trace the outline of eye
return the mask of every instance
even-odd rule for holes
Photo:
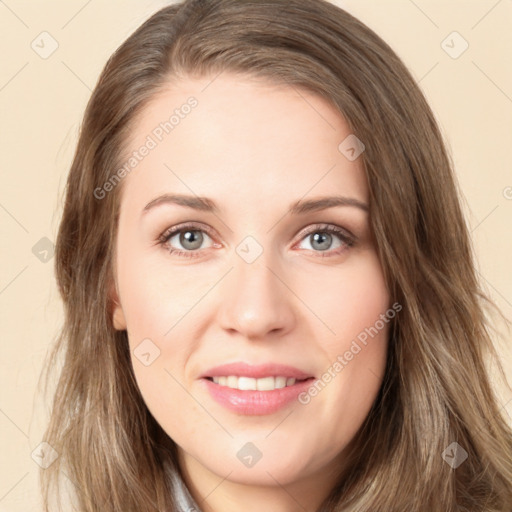
[[[211,239],[213,235],[206,226],[199,225],[192,223],[187,223],[170,228],[163,233],[158,239],[158,243],[165,247],[170,253],[180,257],[196,257],[201,255],[201,249],[205,239]],[[335,225],[325,224],[314,226],[307,231],[301,233],[301,239],[309,242],[310,247],[305,249],[318,253],[326,253],[318,256],[325,257],[338,255],[350,248],[355,244],[356,238],[347,231],[342,228]],[[338,239],[338,245],[332,249],[332,244]],[[210,247],[221,247],[221,245],[213,243]],[[182,247],[175,248],[174,244],[178,244]]]
[[[321,252],[326,254],[320,254],[321,257],[326,257],[338,255],[354,245],[356,240],[354,236],[347,231],[335,225],[324,224],[315,226],[307,231],[306,233],[302,233],[303,238],[301,239],[309,242],[311,249],[307,248],[306,249],[316,252]],[[338,239],[339,241],[338,245],[332,250],[333,240]]]
[[[191,257],[195,257],[200,255],[198,250],[200,249],[206,237],[207,238],[211,238],[208,233],[208,230],[195,224],[186,224],[173,227],[167,230],[160,236],[158,240],[161,245],[165,246],[170,253],[178,256]],[[177,242],[183,249],[173,247]]]

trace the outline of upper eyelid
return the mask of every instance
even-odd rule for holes
[[[194,222],[184,222],[172,227],[165,230],[158,238],[164,238],[172,236],[186,229],[196,230],[200,231],[204,231],[210,236],[212,236],[214,230],[205,225]]]
[[[296,236],[305,236],[310,234],[316,230],[319,231],[326,229],[326,230],[333,229],[340,232],[344,234],[348,237],[355,239],[357,237],[347,229],[341,226],[331,223],[317,223],[308,226],[302,229],[298,232]]]

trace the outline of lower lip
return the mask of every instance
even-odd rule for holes
[[[279,410],[297,398],[299,394],[309,388],[314,380],[313,378],[298,382],[293,385],[282,388],[269,391],[241,390],[231,388],[217,384],[208,379],[204,378],[202,380],[205,384],[213,399],[226,408],[239,414],[248,415],[264,415],[271,414]]]

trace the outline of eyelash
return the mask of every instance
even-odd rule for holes
[[[200,250],[193,250],[185,251],[168,247],[168,242],[175,234],[187,231],[197,231],[205,233],[213,239],[212,231],[204,226],[199,226],[193,223],[187,223],[179,225],[166,230],[158,237],[157,243],[163,246],[171,254],[181,257],[192,258],[200,256]],[[326,224],[316,225],[315,227],[303,234],[301,240],[314,233],[325,233],[334,234],[338,236],[344,245],[338,248],[334,251],[312,251],[319,253],[319,257],[332,257],[340,254],[355,244],[356,239],[353,235],[349,234],[343,229],[335,225]]]

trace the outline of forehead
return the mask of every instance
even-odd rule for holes
[[[185,78],[172,82],[149,102],[138,116],[130,134],[125,162],[133,152],[138,153],[135,164],[124,179],[122,201],[141,208],[157,195],[164,193],[183,193],[214,197],[224,204],[235,203],[239,206],[268,205],[284,200],[286,204],[305,196],[338,193],[368,202],[368,191],[361,158],[350,161],[338,146],[352,134],[342,115],[326,100],[304,89],[289,85],[279,85],[239,75],[223,73],[217,77]]]

